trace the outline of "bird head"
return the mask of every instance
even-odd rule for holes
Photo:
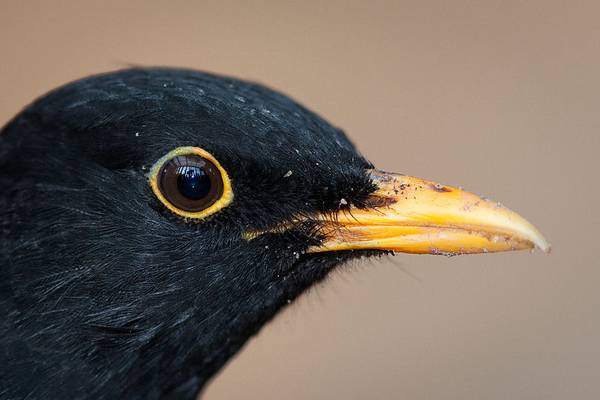
[[[33,103],[7,125],[0,136],[0,166],[2,233],[0,308],[8,318],[0,325],[7,362],[2,378],[17,394],[30,392],[39,397],[192,398],[204,384],[275,313],[346,260],[394,252],[449,254],[489,252],[549,246],[533,226],[510,210],[465,191],[416,178],[379,171],[360,155],[343,132],[280,93],[252,83],[198,72],[163,68],[125,70],[80,80],[56,90]]]

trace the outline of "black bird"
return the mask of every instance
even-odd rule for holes
[[[290,99],[260,85],[226,77],[182,69],[138,68],[90,77],[61,87],[34,102],[4,127],[0,135],[0,399],[191,399],[240,347],[285,305],[346,260],[392,252],[458,254],[549,247],[538,231],[517,214],[467,192],[420,179],[378,171],[360,155],[342,131]]]

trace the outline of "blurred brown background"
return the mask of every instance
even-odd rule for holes
[[[89,74],[120,68],[129,64],[186,66],[261,81],[286,92],[346,130],[366,156],[381,167],[460,186],[500,201],[533,221],[554,245],[552,255],[516,253],[451,258],[408,255],[346,267],[309,293],[262,330],[207,388],[205,399],[591,399],[600,397],[600,268],[597,249],[600,230],[598,155],[600,148],[600,3],[572,1],[342,1],[176,1],[28,2],[3,0],[0,4],[0,122],[5,122],[35,97],[60,84]]]

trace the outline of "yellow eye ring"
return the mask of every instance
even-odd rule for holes
[[[187,219],[203,219],[213,214],[227,206],[232,202],[234,197],[230,178],[225,170],[212,154],[199,147],[186,146],[174,149],[162,157],[153,165],[148,176],[150,185],[156,197],[173,213]]]

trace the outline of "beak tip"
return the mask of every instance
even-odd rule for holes
[[[548,243],[545,239],[541,239],[543,240],[539,241],[535,244],[536,248],[537,248],[546,254],[550,254],[552,250],[552,247],[550,243]]]
[[[551,253],[552,249],[552,247],[550,243],[538,232],[536,232],[536,234],[530,239],[532,244],[532,250],[536,249],[542,251],[542,252],[547,254]]]

